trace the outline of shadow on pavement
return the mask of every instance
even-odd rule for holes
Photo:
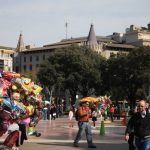
[[[81,143],[80,142],[79,147],[73,147],[73,144],[71,143],[37,143],[37,144],[41,145],[45,146],[43,145],[47,145],[49,146],[53,149],[56,149],[54,148],[59,147],[60,150],[68,150],[68,149],[72,150],[77,149],[75,150],[79,149],[78,150],[95,149],[95,148],[88,148],[86,143]],[[128,149],[128,145],[125,143],[121,144],[111,143],[112,144],[106,143],[97,143],[94,145],[96,145],[96,149],[105,150],[121,150],[119,149],[123,150],[127,150]]]

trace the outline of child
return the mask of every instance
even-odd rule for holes
[[[98,115],[96,107],[92,112],[92,116],[93,126],[95,127],[97,119],[97,115]]]
[[[73,109],[71,108],[68,115],[69,121],[69,127],[73,127],[73,119],[72,121],[73,117]]]

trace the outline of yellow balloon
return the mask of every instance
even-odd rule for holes
[[[29,112],[29,116],[33,114],[34,113],[34,109],[33,105],[30,105],[26,107]]]
[[[25,91],[25,95],[29,95],[29,92],[27,91]]]
[[[17,90],[17,86],[15,85],[13,85],[12,88],[12,90],[15,90],[13,91]]]

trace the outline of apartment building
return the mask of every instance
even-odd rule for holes
[[[15,51],[15,49],[13,48],[2,46],[0,46],[0,70],[3,71],[3,70],[6,71],[13,71],[13,57],[12,57]]]

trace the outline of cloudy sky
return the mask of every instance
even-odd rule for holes
[[[115,32],[119,32],[123,33],[127,27],[128,27],[132,24],[139,26],[143,26],[147,27],[147,24],[150,23],[150,0],[0,0],[0,46],[16,47],[18,39],[20,33],[22,31],[25,45],[33,44],[36,46],[41,46],[55,42],[57,42],[62,39],[66,38],[66,32],[65,23],[68,22],[67,33],[67,37],[78,37],[87,36],[88,34],[91,23],[94,24],[96,35],[101,36],[109,35]]]

